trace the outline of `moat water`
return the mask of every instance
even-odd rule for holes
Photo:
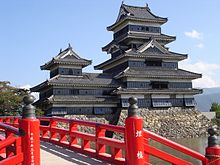
[[[202,137],[198,138],[193,138],[175,139],[170,139],[172,140],[195,151],[196,151],[204,155],[205,153],[205,149],[207,146],[207,137]],[[155,147],[166,152],[176,156],[187,161],[191,162],[195,165],[200,165],[202,164],[201,161],[195,160],[195,159],[191,157],[176,151],[166,146],[160,144],[153,141],[151,141],[150,144]],[[154,157],[150,157],[152,165],[170,165],[170,163],[168,163]]]

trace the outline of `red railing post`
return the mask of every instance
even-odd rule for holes
[[[23,136],[21,141],[22,143],[22,150],[24,157],[24,161],[23,165],[40,165],[40,131],[39,127],[40,123],[38,119],[36,119],[35,114],[35,108],[32,104],[34,100],[34,97],[30,95],[26,96],[25,96],[23,100],[25,104],[25,105],[23,108],[22,117],[19,121],[19,128]]]
[[[72,136],[72,133],[76,131],[78,131],[77,124],[78,126],[78,124],[72,121],[70,121],[69,126],[69,137],[70,135],[69,139],[70,137],[70,142],[69,143],[70,147],[74,145],[77,145],[77,138],[74,136]]]
[[[55,130],[54,132],[54,128],[58,127],[57,126],[57,121],[55,119],[51,118],[50,121],[50,140],[56,140],[57,138],[57,133]]]
[[[18,117],[14,117],[13,124],[13,126],[18,127],[19,123],[19,118]]]
[[[141,116],[140,118],[138,112],[137,99],[132,97],[130,98],[129,99],[129,103],[130,105],[128,109],[128,116],[125,121],[125,132],[126,152],[126,163],[129,165],[144,165],[144,149],[143,130],[143,119]]]
[[[215,128],[210,128],[209,127],[208,132],[210,136],[208,138],[208,147],[206,149],[206,156],[208,159],[208,163],[206,164],[211,165],[220,165],[220,148],[218,140],[217,131],[217,129]]]
[[[96,144],[96,153],[98,157],[101,153],[102,154],[106,152],[106,148],[105,144],[102,144],[98,143],[98,139],[101,137],[105,137],[105,134],[106,130],[102,128],[101,129],[98,123],[97,123],[95,128],[96,130],[96,141],[97,139]]]
[[[7,158],[14,155],[13,146],[15,144],[13,144],[7,147],[6,148],[6,156]],[[11,136],[15,136],[13,135],[15,134],[9,131],[5,130],[6,139],[7,138]]]

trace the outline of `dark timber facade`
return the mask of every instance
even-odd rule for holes
[[[31,91],[36,92],[40,92],[40,98],[35,104],[45,110],[48,115],[85,114],[108,114],[116,112],[118,108],[128,107],[128,98],[133,96],[138,98],[138,106],[145,108],[168,108],[173,106],[182,107],[191,107],[195,106],[194,95],[200,93],[201,90],[192,88],[192,79],[201,78],[201,74],[194,73],[184,70],[178,68],[178,62],[187,58],[187,54],[182,54],[170,51],[165,45],[174,41],[176,37],[163,34],[161,31],[161,25],[167,22],[167,18],[158,17],[151,12],[148,6],[144,7],[138,7],[122,4],[120,8],[119,14],[115,23],[107,28],[109,31],[113,31],[113,40],[101,49],[111,55],[110,59],[96,66],[95,69],[102,70],[104,73],[83,73],[82,69],[91,64],[91,61],[82,58],[74,52],[70,46],[55,57],[50,61],[42,66],[41,69],[46,70],[50,70],[50,79],[32,88]]]

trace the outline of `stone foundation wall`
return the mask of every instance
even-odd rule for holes
[[[157,110],[139,109],[140,112],[140,116],[143,117],[144,121],[144,128],[151,131],[156,133],[164,137],[173,138],[199,137],[206,135],[207,135],[207,128],[214,125],[212,121],[207,118],[200,112],[197,109],[193,108],[189,108],[185,109],[181,108],[174,107],[176,108],[170,108],[167,110]],[[99,116],[94,116],[74,115],[70,115],[72,116],[67,116],[67,118],[71,118],[88,121],[98,122],[107,124],[113,119],[113,115]],[[127,117],[127,109],[121,111],[120,119],[119,120],[118,125],[124,126],[124,122],[126,117]],[[82,128],[82,131],[87,132],[93,132],[93,130],[89,129],[85,127],[86,128]]]
[[[215,124],[201,113],[201,112],[194,108],[189,108],[185,109],[176,107],[172,108],[167,109],[169,110],[154,110],[154,111],[146,109],[139,109],[140,113],[140,116],[143,117],[144,121],[144,128],[151,131],[156,133],[164,137],[175,138],[197,137],[201,137],[202,136],[207,135],[207,128],[214,125]],[[120,125],[124,125],[124,121],[127,116],[127,110],[122,110],[120,119],[118,124]]]

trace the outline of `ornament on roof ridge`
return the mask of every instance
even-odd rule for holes
[[[72,49],[71,44],[69,42],[68,47],[70,49]]]

